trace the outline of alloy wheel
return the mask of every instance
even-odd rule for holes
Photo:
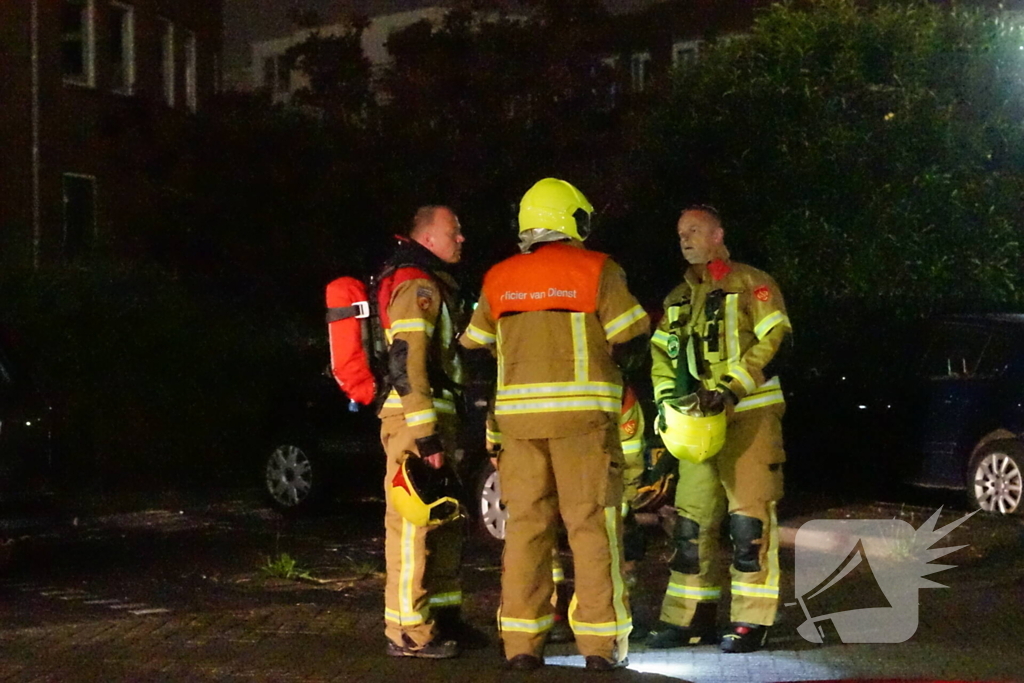
[[[974,496],[980,508],[985,511],[1001,514],[1011,514],[1020,510],[1024,489],[1021,468],[1012,456],[1000,451],[994,451],[979,461],[974,471]]]
[[[302,448],[294,445],[280,445],[269,456],[266,468],[266,488],[274,503],[282,508],[295,508],[308,499],[312,491],[313,483],[313,472],[310,460]]]

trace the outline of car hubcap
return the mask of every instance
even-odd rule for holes
[[[996,452],[985,457],[979,464],[975,472],[974,487],[975,496],[981,509],[986,511],[1007,514],[1015,512],[1020,506],[1022,498],[1022,473],[1016,462],[1009,455]]]
[[[275,501],[284,506],[291,507],[298,505],[308,497],[312,487],[312,469],[308,458],[301,448],[289,445],[283,445],[274,450],[267,463],[266,476],[267,489]]]
[[[505,527],[508,514],[505,508],[500,501],[501,494],[499,477],[497,472],[492,472],[486,479],[482,488],[480,507],[481,519],[487,531],[497,539],[505,539]]]

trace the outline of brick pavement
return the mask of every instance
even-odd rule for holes
[[[137,614],[94,603],[59,619],[46,619],[45,608],[63,598],[53,587],[0,582],[0,618],[17,610],[40,611],[40,618],[0,621],[0,681],[388,681],[555,681],[602,678],[577,669],[582,663],[571,645],[548,648],[548,667],[528,675],[503,671],[496,647],[466,653],[458,660],[439,662],[390,659],[383,655],[379,578],[361,582],[346,592],[305,587],[292,593],[251,588],[207,603],[202,600],[161,612],[158,602],[136,610]],[[1019,522],[979,520],[963,532],[976,541],[973,551],[947,558],[957,567],[931,577],[951,587],[921,591],[919,632],[905,644],[810,644],[795,632],[803,617],[798,607],[784,607],[769,650],[747,655],[724,655],[711,646],[665,651],[645,651],[641,645],[631,645],[630,669],[604,678],[627,681],[681,680],[702,683],[750,683],[851,678],[931,678],[979,681],[1024,681],[1024,661],[1020,644],[1024,639],[1024,563]],[[636,598],[638,614],[649,614],[658,601],[662,572],[654,565]],[[478,626],[492,623],[496,598],[495,590],[474,590],[470,616]],[[488,586],[496,580],[493,567],[479,566],[470,586]],[[783,602],[793,601],[792,578],[783,587]],[[838,588],[856,595],[864,587],[856,582]],[[665,548],[654,548],[650,564],[656,564]],[[785,551],[784,566],[792,568],[792,551]],[[855,514],[880,514],[868,508]],[[801,520],[793,518],[788,527],[795,528]]]

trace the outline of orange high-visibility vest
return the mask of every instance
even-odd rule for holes
[[[607,258],[606,254],[586,250],[560,243],[551,243],[531,253],[514,256],[493,267],[485,277],[483,289],[495,320],[509,313],[535,311],[565,311],[591,313],[596,312],[600,274]]]

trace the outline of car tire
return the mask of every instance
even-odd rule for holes
[[[328,491],[327,473],[312,449],[301,440],[285,439],[276,442],[265,458],[262,469],[263,490],[270,504],[279,511],[290,514],[299,514],[308,513],[320,508]]]
[[[1024,444],[1012,439],[991,441],[979,449],[971,460],[967,475],[967,492],[970,503],[978,509],[996,514],[1008,515],[1024,513]]]
[[[500,479],[497,472],[488,460],[481,469],[477,479],[476,495],[474,500],[477,510],[476,524],[480,534],[486,539],[500,542],[504,540],[507,517],[507,511],[501,501]]]

